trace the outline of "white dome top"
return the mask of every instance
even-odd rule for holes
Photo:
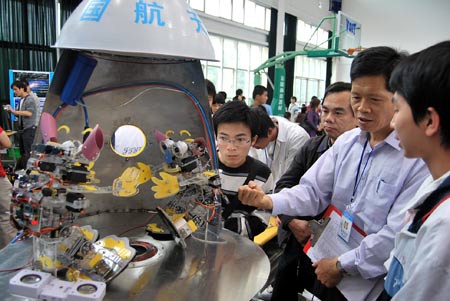
[[[58,48],[86,50],[132,56],[145,57],[189,58],[207,60],[215,60],[214,50],[205,27],[194,10],[183,0],[84,0],[76,9],[67,20],[55,45]]]

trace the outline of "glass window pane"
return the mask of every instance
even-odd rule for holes
[[[223,49],[222,44],[223,38],[211,35],[210,34],[210,39],[214,49],[215,53],[215,57],[218,61],[217,62],[211,61],[210,60],[209,65],[213,65],[220,66],[223,59],[222,55],[223,53]]]
[[[249,94],[247,94],[249,89],[249,72],[245,70],[238,70],[237,73],[237,78],[236,89],[242,89],[243,91],[244,96],[247,98],[249,97]],[[253,82],[252,85],[253,87]]]
[[[248,26],[254,27],[255,15],[255,3],[251,1],[247,0],[245,2],[244,12],[245,16],[244,20],[244,24]]]
[[[251,45],[250,54],[250,64],[251,62],[250,69],[252,69],[252,70],[260,66],[263,61],[261,58],[261,47],[256,45]]]
[[[325,82],[324,80],[320,80],[319,83],[319,94],[318,96],[320,99],[324,99],[323,98],[325,91]]]
[[[236,40],[224,39],[224,45],[223,49],[224,49],[223,53],[224,53],[223,61],[223,65],[224,67],[228,67],[235,68],[236,66],[237,53],[237,49]]]
[[[204,11],[204,0],[190,0],[190,6],[194,9],[201,10],[199,11]]]
[[[263,6],[257,5],[255,7],[255,21],[254,26],[258,28],[263,29],[265,28],[265,9]]]
[[[262,47],[262,59],[261,63],[266,62],[264,61],[268,60],[269,56],[269,51],[268,47]]]
[[[223,71],[223,77],[222,88],[221,90],[225,91],[227,94],[227,98],[231,98],[234,96],[235,92],[235,88],[234,69],[224,68]]]
[[[309,102],[307,99],[307,80],[305,79],[301,79],[300,82],[300,88],[299,97],[298,101],[302,104],[309,104]]]
[[[238,42],[238,68],[247,69],[249,69],[250,63],[250,53],[249,44],[247,43],[242,42]]]
[[[207,66],[207,71],[206,78],[211,81],[215,85],[216,91],[220,91],[219,82],[220,84],[220,79],[219,75],[220,71],[220,68],[215,66]]]
[[[231,0],[220,0],[220,16],[227,19],[231,20],[231,16],[232,10]]]
[[[218,0],[207,0],[205,4],[205,12],[208,14],[215,16],[219,16],[220,8],[220,1]]]
[[[300,102],[300,98],[299,100],[298,98],[300,94],[301,86],[301,82],[300,78],[296,77],[295,76],[293,90],[293,95],[291,96],[295,96],[297,97],[297,101]]]
[[[233,0],[233,11],[232,20],[238,22],[243,23],[244,21],[244,0]]]
[[[326,78],[326,65],[327,65],[326,61],[321,61],[320,64],[320,78],[323,80],[327,79]]]
[[[302,71],[301,75],[305,77],[308,77],[309,71],[309,64],[308,59],[307,57],[303,57]]]
[[[266,13],[265,26],[265,30],[270,31],[271,21],[271,11],[270,9],[266,9]]]
[[[310,99],[311,101],[312,96],[318,96],[318,81],[316,80],[309,79],[308,82],[307,96],[308,102],[309,103]]]

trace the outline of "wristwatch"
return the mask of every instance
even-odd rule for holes
[[[342,266],[342,265],[339,259],[336,262],[336,267],[341,274],[341,275],[346,276],[344,275],[348,275],[350,274],[346,271],[345,270]]]

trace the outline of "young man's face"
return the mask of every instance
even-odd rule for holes
[[[352,107],[359,126],[362,130],[369,132],[374,139],[384,139],[391,132],[390,123],[394,114],[394,106],[392,102],[393,93],[386,89],[386,83],[384,77],[380,75],[378,76],[363,76],[352,81],[351,100]]]
[[[13,86],[13,91],[17,98],[18,97],[23,97],[25,92],[24,93],[24,89],[16,87],[17,86]]]
[[[213,114],[215,114],[217,111],[222,105],[221,103],[215,103],[211,104],[211,109]]]
[[[332,93],[327,95],[322,106],[322,118],[324,125],[324,129],[326,133],[330,138],[334,144],[335,139],[343,133],[356,127],[357,123],[351,107],[350,102],[351,95],[350,91],[342,91],[344,92]]]
[[[223,123],[218,125],[217,132],[217,143],[219,151],[219,160],[225,165],[232,168],[236,168],[244,164],[249,151],[253,143],[251,136],[251,131],[249,127],[243,123],[239,122],[234,123]]]
[[[417,125],[414,121],[411,108],[405,99],[399,94],[395,92],[393,100],[395,108],[395,113],[391,123],[392,127],[396,130],[396,134],[400,141],[400,145],[404,151],[404,156],[409,158],[416,157],[421,157],[422,153],[421,150],[426,137],[422,128],[426,128],[424,124],[428,120],[422,120]]]
[[[258,105],[261,104],[266,104],[268,99],[268,93],[269,92],[265,91],[260,95],[256,95],[255,100],[255,101]]]

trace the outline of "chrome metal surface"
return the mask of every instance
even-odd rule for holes
[[[221,231],[220,238],[227,243],[205,243],[191,237],[186,238],[187,248],[183,249],[171,241],[158,241],[145,234],[143,225],[150,221],[155,222],[157,215],[145,212],[127,212],[113,213],[109,212],[82,218],[76,221],[81,224],[88,224],[99,231],[100,237],[121,232],[132,240],[146,242],[158,248],[156,255],[144,260],[133,262],[116,278],[108,286],[105,300],[150,300],[154,301],[191,300],[223,301],[228,300],[249,301],[265,283],[269,274],[270,268],[269,260],[262,249],[249,240],[226,230]],[[4,269],[21,266],[27,262],[30,257],[32,247],[31,240],[19,242],[0,251],[0,269]],[[0,291],[7,292],[8,282],[16,273],[0,273]],[[7,293],[0,296],[0,300],[27,300]]]

